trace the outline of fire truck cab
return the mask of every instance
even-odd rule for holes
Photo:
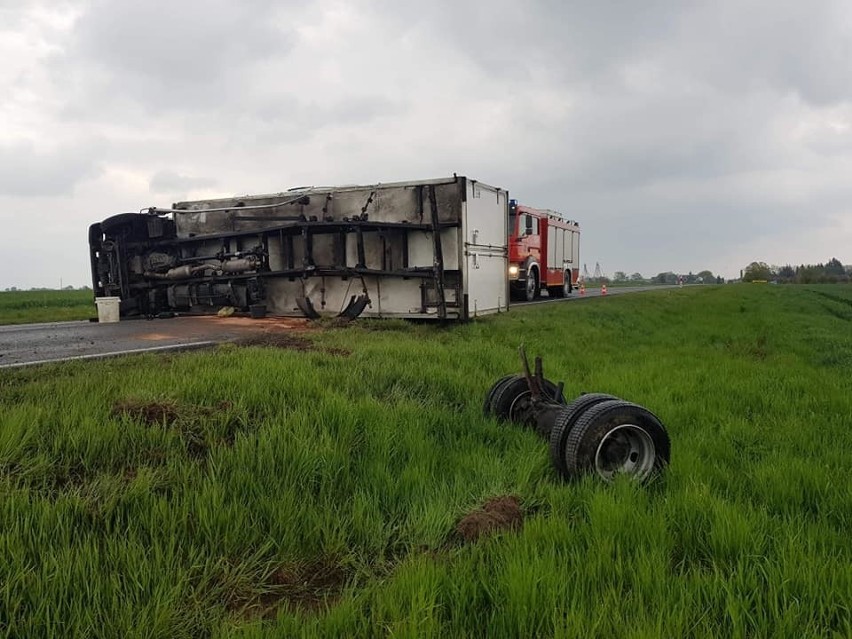
[[[508,271],[510,290],[513,297],[532,302],[545,288],[551,297],[567,297],[577,284],[579,273],[579,248],[580,228],[577,222],[565,219],[560,213],[545,209],[536,209],[518,204],[516,200],[510,200],[508,224],[509,264]]]

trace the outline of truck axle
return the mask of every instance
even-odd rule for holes
[[[522,346],[519,350],[523,370],[522,374],[505,376],[493,384],[487,393],[484,408],[485,415],[530,428],[548,441],[552,463],[559,474],[568,479],[576,479],[588,474],[595,474],[605,481],[611,481],[618,475],[626,475],[643,483],[663,471],[670,461],[670,440],[665,427],[655,415],[640,405],[624,401],[612,395],[597,393],[582,394],[569,404],[563,396],[564,383],[555,384],[544,377],[541,357],[536,357],[532,373],[525,350]]]

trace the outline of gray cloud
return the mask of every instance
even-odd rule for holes
[[[214,187],[219,183],[215,179],[200,177],[192,177],[180,174],[174,171],[168,169],[159,171],[152,176],[149,182],[149,188],[152,193],[179,193],[183,194],[193,189]]]
[[[248,78],[247,67],[287,53],[293,45],[293,33],[277,19],[279,4],[271,1],[231,2],[224,0],[189,0],[178,2],[163,0],[124,3],[107,0],[97,0],[89,5],[76,23],[68,45],[54,60],[56,78],[87,84],[88,97],[95,97],[102,107],[136,104],[150,113],[171,109],[190,111],[209,111],[234,102],[245,102]],[[75,112],[81,117],[86,111],[83,107]],[[77,98],[86,103],[87,94]]]
[[[848,100],[852,94],[848,79],[852,74],[852,29],[848,5],[841,0],[802,3],[797,0],[721,0],[714,2],[687,1],[675,3],[659,0],[637,3],[604,0],[597,2],[543,0],[521,3],[497,0],[484,9],[481,3],[437,0],[430,12],[404,12],[389,0],[375,0],[383,12],[399,18],[398,26],[427,34],[479,64],[489,75],[523,81],[536,73],[577,85],[611,89],[622,67],[645,60],[669,75],[667,87],[690,82],[709,86],[723,92],[740,94],[764,87],[795,93],[819,105]]]
[[[60,4],[0,1],[0,52],[9,62],[7,98],[0,102],[8,138],[0,132],[0,195],[7,210],[30,210],[29,197],[66,193],[62,205],[93,217],[152,204],[147,198],[220,188],[223,194],[278,191],[294,185],[385,181],[464,173],[505,188],[529,204],[559,209],[580,220],[584,229],[583,260],[613,271],[714,270],[733,275],[748,261],[822,260],[852,244],[852,230],[838,221],[849,215],[852,145],[852,8],[843,1],[708,0],[625,2],[437,0],[428,6],[379,0],[320,0],[306,5],[265,0],[125,3],[117,0],[67,1]],[[85,282],[85,246],[80,246],[78,270]]]
[[[32,142],[0,143],[0,195],[23,197],[61,196],[71,194],[78,183],[85,179],[95,177],[100,171],[97,160],[98,154],[98,145],[85,145],[78,147],[62,147],[44,151],[37,150]]]
[[[688,74],[727,93],[738,94],[762,88],[798,94],[805,101],[820,105],[846,101],[852,97],[852,88],[845,79],[852,75],[852,31],[846,3],[836,0],[808,3],[786,0],[768,5],[757,0],[729,0],[725,2],[702,4],[684,16],[682,29],[661,48],[661,58],[668,60],[667,65],[681,74]]]

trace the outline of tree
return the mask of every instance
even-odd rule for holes
[[[797,269],[796,278],[796,282],[807,284],[820,282],[824,276],[824,270],[822,266],[806,265],[802,265]]]
[[[790,264],[784,266],[779,269],[778,274],[779,278],[790,281],[796,276],[796,272]]]
[[[701,270],[697,275],[697,279],[701,282],[707,284],[711,284],[715,282],[716,278],[710,270]]]
[[[622,271],[616,271],[613,276],[613,281],[618,282],[622,282],[627,281],[628,278],[626,273]]]
[[[644,281],[644,279],[640,272],[635,272],[630,276],[630,280],[635,282],[639,282]]]
[[[665,284],[677,284],[678,280],[678,276],[670,271],[666,272],[660,273],[653,278],[652,279],[654,283]]]
[[[845,275],[845,269],[842,263],[836,258],[831,258],[825,266],[825,273],[828,275],[832,275],[841,276]]]
[[[745,268],[742,279],[747,282],[758,281],[765,281],[771,278],[772,272],[768,264],[761,262],[753,262]]]

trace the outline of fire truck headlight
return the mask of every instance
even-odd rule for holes
[[[508,272],[510,276],[517,276],[519,272],[519,267],[516,265],[513,265],[509,266]]]

